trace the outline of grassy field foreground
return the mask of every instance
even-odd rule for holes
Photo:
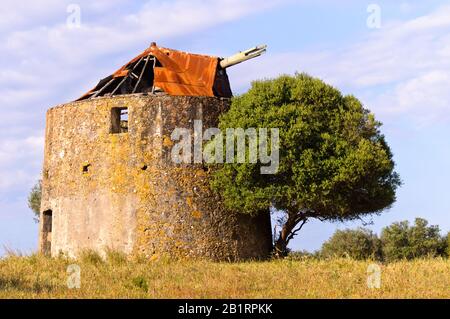
[[[34,255],[27,257],[11,256],[0,259],[0,298],[450,298],[450,260],[440,259],[405,261],[381,265],[381,287],[369,289],[367,285],[368,267],[372,262],[368,261],[355,261],[346,259],[324,260],[307,259],[299,261],[279,260],[264,262],[232,263],[217,263],[202,261],[170,261],[164,260],[142,261],[128,261],[119,255],[112,254],[105,262],[94,255],[88,255],[78,260],[59,258],[52,259]],[[67,267],[72,264],[76,264],[80,267],[81,289],[68,289],[67,284],[68,276]]]

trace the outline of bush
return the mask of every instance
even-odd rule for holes
[[[317,256],[313,253],[309,252],[305,250],[301,250],[299,251],[290,251],[287,257],[288,260],[298,261],[314,258]]]
[[[450,233],[449,231],[445,239],[446,241],[445,246],[446,244],[446,254],[449,259],[450,257]]]
[[[148,290],[148,284],[146,280],[143,276],[137,276],[132,279],[132,282],[133,286],[142,290],[145,292],[149,291]]]
[[[39,221],[40,209],[41,204],[42,186],[42,182],[40,179],[32,188],[28,198],[28,205],[35,215],[34,219],[37,223]]]
[[[121,265],[126,263],[127,261],[127,257],[125,253],[115,250],[111,249],[107,249],[106,252],[106,259],[109,264],[116,265]]]
[[[435,225],[428,226],[428,222],[424,219],[416,217],[414,226],[409,226],[408,221],[397,222],[383,229],[381,235],[381,239],[383,246],[383,256],[386,261],[392,261],[402,259],[408,259],[408,260],[421,257],[430,257],[443,256],[445,251],[445,242],[439,233],[439,226]]]
[[[337,230],[330,239],[323,244],[320,253],[321,257],[349,257],[357,260],[374,259],[381,259],[381,243],[376,234],[375,234],[370,230],[363,228],[359,228],[355,230],[348,229],[344,230]]]
[[[82,262],[95,265],[101,264],[105,261],[103,259],[98,252],[90,249],[85,249],[87,250],[84,250],[80,253],[79,258]]]

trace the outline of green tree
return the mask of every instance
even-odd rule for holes
[[[39,221],[40,211],[41,200],[42,190],[42,182],[40,179],[33,187],[28,197],[28,205],[35,215],[34,219],[37,223]]]
[[[381,242],[377,236],[371,230],[363,228],[359,228],[354,230],[350,229],[342,230],[337,230],[328,241],[323,244],[320,253],[321,257],[349,257],[358,260],[365,260],[370,258],[376,260],[381,260]]]
[[[450,257],[450,231],[449,231],[446,237],[446,254],[449,259]]]
[[[445,242],[439,232],[439,226],[435,225],[428,226],[428,222],[424,219],[420,218],[416,218],[413,226],[410,226],[408,221],[397,222],[383,229],[381,235],[381,239],[383,247],[383,256],[386,261],[392,261],[402,259],[408,259],[408,260],[420,257],[433,257],[445,254],[444,253],[445,247]]]
[[[233,99],[230,110],[221,117],[219,125],[223,133],[227,128],[279,128],[279,146],[280,158],[278,172],[270,175],[261,175],[260,168],[266,164],[258,163],[230,164],[221,165],[215,173],[212,188],[221,193],[227,207],[241,213],[253,214],[271,208],[281,211],[286,215],[281,220],[280,230],[275,239],[275,253],[279,256],[285,256],[289,242],[306,222],[312,218],[331,221],[340,221],[358,219],[362,216],[381,212],[395,201],[395,190],[401,183],[398,175],[394,170],[392,154],[379,129],[381,125],[367,109],[353,96],[344,96],[335,88],[305,74],[297,74],[293,76],[281,76],[277,79],[253,82],[250,91]]]

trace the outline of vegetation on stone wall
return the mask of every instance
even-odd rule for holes
[[[221,117],[220,128],[223,132],[228,128],[278,128],[280,139],[280,159],[279,168],[276,174],[268,175],[260,175],[261,163],[251,164],[223,164],[215,175],[212,187],[223,196],[227,207],[243,213],[253,214],[258,211],[274,208],[285,213],[285,217],[280,220],[280,231],[276,235],[275,252],[279,257],[288,253],[287,245],[301,227],[312,218],[331,221],[353,220],[365,215],[380,213],[394,202],[396,190],[401,183],[399,176],[394,170],[393,154],[380,131],[381,123],[353,96],[344,96],[336,89],[320,80],[304,74],[297,74],[293,76],[281,76],[273,80],[255,81],[248,92],[233,99],[231,109]]]

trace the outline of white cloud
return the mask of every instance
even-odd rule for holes
[[[62,88],[73,87],[83,88],[94,74],[97,80],[111,72],[120,65],[108,65],[108,70],[102,70],[102,63],[96,63],[104,57],[127,52],[126,57],[131,57],[139,52],[129,52],[130,48],[145,48],[151,41],[190,33],[239,18],[271,7],[281,2],[280,0],[267,1],[262,4],[255,0],[240,1],[234,0],[202,1],[203,0],[185,1],[178,0],[169,2],[149,1],[137,8],[135,12],[125,13],[112,11],[108,18],[91,21],[83,18],[80,28],[68,28],[65,23],[65,19],[58,15],[53,24],[40,24],[27,28],[20,28],[3,36],[5,41],[0,42],[0,84],[4,84],[3,88],[12,85],[28,92],[35,89],[49,95],[55,92],[63,92]],[[97,11],[109,9],[105,1],[93,6],[91,1],[78,1],[83,15],[85,11],[91,12],[93,7]],[[30,20],[35,13],[28,6],[9,6],[6,11],[16,14],[26,7],[23,13]],[[42,6],[62,8],[48,0],[48,4],[40,2]],[[109,7],[123,5],[124,1],[112,1]],[[4,97],[2,103],[7,103],[7,93]],[[18,104],[14,99],[10,98],[11,103]],[[46,11],[36,10],[44,15]],[[48,16],[53,17],[52,12]],[[94,81],[89,85],[95,85]]]
[[[44,140],[43,134],[40,135],[35,135],[20,139],[2,139],[0,142],[0,166],[6,166],[15,162],[19,158],[31,156],[39,162],[42,155],[39,153],[43,150]]]
[[[4,139],[0,140],[0,191],[9,191],[26,186],[32,185],[40,177],[38,172],[42,162],[44,141],[43,134],[42,134],[20,139]],[[20,162],[20,166],[16,165]]]
[[[109,74],[139,52],[129,50],[142,50],[152,42],[182,35],[190,36],[194,32],[205,29],[265,10],[282,2],[282,0],[273,0],[262,2],[255,0],[220,0],[216,1],[196,0],[190,1],[176,0],[172,1],[78,0],[43,0],[30,2],[14,1],[2,4],[2,19],[0,23],[0,101],[2,112],[2,126],[2,137],[0,141],[0,192],[10,192],[30,185],[38,178],[43,154],[43,135],[35,133],[43,130],[45,110],[55,104],[75,99],[96,84],[99,79]],[[70,28],[65,24],[68,16],[67,7],[71,3],[77,3],[81,9],[81,28]],[[118,61],[118,65],[111,65],[112,56]]]
[[[66,21],[68,14],[67,10],[70,4],[78,4],[86,15],[98,15],[105,16],[105,12],[112,13],[114,9],[130,7],[133,1],[121,0],[98,0],[94,1],[80,0],[75,1],[71,0],[40,0],[38,1],[9,1],[2,4],[2,18],[0,21],[0,33],[13,30],[28,30],[34,27],[42,25],[48,25],[49,22],[58,23]]]
[[[61,8],[62,2],[57,0],[41,0],[39,1],[9,1],[6,3],[2,3],[2,19],[0,19],[0,32],[4,32],[10,30],[29,26],[37,23],[43,18],[47,18],[56,14]]]
[[[450,121],[450,112],[450,75],[449,70],[432,70],[428,72],[399,83],[396,87],[374,100],[374,106],[385,113],[400,116],[406,116],[415,120],[415,123],[422,127],[432,125],[436,123]]]
[[[297,71],[306,71],[312,75],[317,76],[347,92],[359,93],[366,105],[383,116],[404,116],[422,125],[429,125],[438,121],[450,120],[449,113],[450,92],[449,88],[450,60],[450,6],[445,6],[426,15],[405,22],[386,23],[384,27],[371,33],[366,37],[349,46],[337,48],[329,48],[319,52],[314,52],[269,54],[254,63],[248,63],[230,72],[233,84],[239,88],[243,87],[253,79],[276,76],[281,73],[293,73]]]
[[[282,2],[281,0],[272,0],[261,3],[256,0],[226,0],[208,1],[200,0],[186,1],[179,0],[169,2],[149,1],[144,3],[138,11],[125,14],[108,15],[108,18],[93,21],[83,18],[80,28],[68,28],[65,24],[65,19],[57,19],[55,25],[39,25],[35,27],[10,33],[6,38],[5,48],[17,56],[26,57],[30,55],[30,48],[39,55],[37,50],[41,49],[43,53],[63,57],[67,60],[72,57],[67,63],[90,63],[85,59],[91,59],[109,53],[121,52],[126,48],[137,46],[144,47],[154,40],[187,34],[240,18],[244,16],[268,9]],[[79,1],[82,15],[89,7],[89,1]]]

